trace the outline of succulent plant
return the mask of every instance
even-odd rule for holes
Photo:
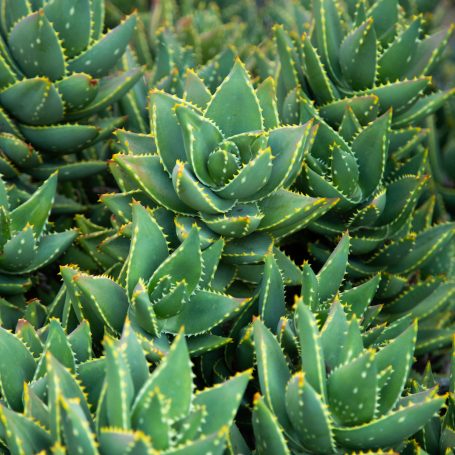
[[[180,454],[203,453],[223,454],[229,439],[230,446],[243,440],[232,423],[252,372],[246,371],[215,387],[196,391],[193,382],[191,365],[185,340],[181,334],[177,335],[167,356],[151,373],[146,355],[134,333],[127,323],[119,341],[106,336],[104,343],[104,357],[92,358],[89,324],[85,320],[68,336],[56,320],[51,320],[47,326],[37,333],[26,321],[19,323],[17,335],[0,328],[0,380],[3,398],[0,409],[1,444],[13,455],[43,452],[103,454],[146,453]],[[14,353],[16,366],[14,374],[6,361],[6,353]]]
[[[316,102],[320,115],[334,126],[340,126],[348,106],[353,110],[348,112],[351,120],[355,117],[362,124],[368,116],[375,113],[381,115],[393,108],[393,124],[395,128],[404,128],[415,125],[443,105],[454,92],[438,92],[431,89],[431,80],[429,76],[437,64],[453,32],[453,27],[423,38],[421,31],[423,19],[419,16],[407,20],[401,15],[399,1],[349,2],[349,6],[338,9],[334,0],[313,0],[312,7],[314,22],[314,32],[311,38],[304,34],[301,40],[294,40],[280,27],[276,28],[276,37],[280,66],[278,88],[280,112],[286,108],[286,104],[298,97],[308,98]]]
[[[116,71],[116,65],[124,52],[133,32],[136,22],[135,14],[129,17],[113,30],[103,34],[104,1],[90,1],[58,0],[31,2],[27,0],[1,0],[0,5],[0,28],[2,39],[0,78],[1,133],[0,138],[1,149],[0,166],[5,177],[16,178],[21,170],[41,179],[45,179],[58,168],[63,167],[60,179],[66,179],[91,175],[105,168],[100,152],[82,154],[83,150],[107,138],[113,130],[121,124],[122,118],[99,117],[89,120],[95,114],[99,114],[120,98],[138,81],[142,73],[140,67],[127,72]]]
[[[30,274],[44,267],[52,262],[67,249],[76,237],[76,232],[72,230],[61,232],[50,232],[48,228],[48,220],[55,196],[58,175],[54,174],[32,195],[25,202],[16,205],[11,201],[7,186],[4,181],[0,179],[0,220],[1,227],[0,242],[1,246],[0,261],[0,293],[2,297],[23,294],[31,285]]]
[[[50,309],[50,316],[60,317],[65,327],[70,328],[85,318],[89,321],[95,342],[99,342],[105,333],[117,335],[122,332],[125,319],[129,319],[134,330],[143,341],[153,345],[159,356],[169,350],[168,334],[177,334],[182,326],[183,332],[188,338],[189,350],[195,355],[219,348],[231,340],[212,330],[231,319],[249,302],[249,298],[234,297],[225,293],[226,283],[216,274],[224,243],[221,239],[202,252],[199,231],[195,226],[179,247],[170,253],[166,238],[152,213],[136,202],[132,207],[132,224],[123,228],[131,233],[129,252],[116,280],[106,275],[98,276],[90,275],[71,265],[60,268],[64,286]]]
[[[398,448],[403,442],[426,424],[439,410],[444,402],[444,397],[437,396],[434,388],[413,395],[401,396],[412,362],[417,328],[415,322],[392,341],[376,348],[364,348],[361,331],[356,317],[348,318],[340,302],[335,301],[323,326],[319,327],[315,316],[301,298],[295,305],[295,325],[300,348],[300,369],[292,368],[288,364],[279,343],[261,321],[257,320],[254,325],[254,340],[260,385],[263,396],[256,396],[253,413],[253,426],[258,452],[282,454],[309,452],[314,453],[337,453],[355,450],[368,450]]]
[[[176,221],[177,233],[180,239],[185,238],[194,222],[202,228],[204,248],[213,243],[221,236],[227,240],[224,256],[231,263],[242,264],[260,261],[272,245],[272,237],[278,240],[300,229],[332,208],[337,200],[322,198],[313,198],[293,192],[289,188],[298,176],[305,156],[312,144],[315,132],[311,121],[301,126],[280,126],[273,94],[273,81],[268,81],[255,91],[243,64],[238,60],[228,76],[212,96],[200,79],[193,75],[184,100],[160,91],[153,91],[150,97],[150,110],[155,151],[148,149],[145,154],[138,141],[128,140],[126,144],[127,153],[117,154],[112,158],[115,164],[114,175],[122,189],[140,189],[159,205],[177,214]]]

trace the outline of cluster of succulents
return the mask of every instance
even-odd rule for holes
[[[16,455],[50,454],[277,455],[364,453],[447,454],[455,452],[455,111],[453,21],[454,12],[444,0],[216,0],[0,0],[0,453]]]

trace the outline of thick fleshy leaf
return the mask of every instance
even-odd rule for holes
[[[35,361],[31,353],[17,337],[3,328],[0,328],[0,380],[3,397],[11,408],[18,411],[22,410],[23,406],[22,402],[23,384],[32,380],[36,367]],[[10,359],[14,359],[14,370],[11,366]]]
[[[267,406],[263,397],[257,397],[255,400],[252,418],[254,434],[256,442],[256,453],[259,455],[264,455],[271,453],[278,455],[290,455],[283,432],[276,418]]]
[[[147,402],[151,397],[150,393],[156,389],[169,401],[169,419],[176,419],[186,416],[189,412],[192,396],[192,379],[191,364],[185,339],[180,332],[174,341],[168,354],[154,371],[152,375],[136,397],[133,407],[132,414],[133,419],[142,412],[142,409],[147,406]]]
[[[305,375],[300,372],[292,377],[286,388],[285,401],[288,414],[298,434],[299,439],[305,448],[309,449],[318,453],[325,454],[333,453],[335,449],[335,444],[332,433],[332,424],[330,415],[321,397],[306,380]]]
[[[69,58],[76,56],[86,49],[90,42],[92,21],[90,0],[79,0],[75,2],[71,0],[48,1],[44,6],[44,12],[58,34],[65,50],[65,54]]]
[[[373,85],[376,76],[377,52],[375,28],[373,26],[373,19],[370,18],[351,32],[343,41],[340,48],[340,64],[343,74],[348,82],[354,90],[360,90],[368,88]]]
[[[330,409],[337,417],[339,424],[343,426],[354,425],[370,422],[374,417],[378,398],[375,392],[377,389],[377,370],[374,355],[374,351],[369,352],[367,351],[354,359],[334,370],[328,378],[327,383]]]
[[[172,182],[176,193],[181,200],[188,206],[195,210],[210,214],[214,214],[223,213],[233,208],[234,202],[222,198],[209,188],[201,184],[191,170],[187,163],[177,162],[172,174]]]
[[[287,384],[291,377],[291,374],[284,355],[278,342],[272,333],[265,326],[259,319],[254,322],[254,341],[258,373],[261,390],[264,395],[267,405],[272,409],[280,424],[287,430],[293,427],[287,413],[283,396]]]
[[[247,385],[251,377],[251,371],[249,370],[235,376],[224,382],[217,384],[211,388],[204,389],[203,391],[196,393],[193,402],[194,405],[199,405],[203,406],[210,417],[203,422],[200,431],[204,434],[209,434],[220,431],[225,426],[231,426]],[[222,402],[226,403],[222,408],[218,405]]]
[[[295,319],[297,334],[299,340],[302,371],[305,375],[306,381],[311,385],[313,389],[323,397],[327,397],[326,382],[326,375],[324,354],[320,340],[317,324],[314,316],[307,304],[301,300],[298,300],[295,312]]]
[[[422,402],[403,407],[388,414],[367,424],[352,427],[336,428],[334,432],[336,439],[346,447],[362,450],[396,446],[413,434],[427,422],[440,408],[444,401],[443,397],[431,398]]]
[[[63,119],[64,115],[64,107],[62,99],[55,87],[48,79],[41,77],[26,79],[19,81],[0,92],[0,100],[4,107],[15,117],[21,122],[33,125],[44,125],[53,123],[57,123]]]
[[[188,302],[176,316],[165,319],[161,323],[162,330],[173,333],[177,333],[180,327],[184,326],[184,333],[188,335],[195,335],[204,333],[217,326],[230,318],[240,311],[250,299],[237,298],[207,290],[201,290],[194,293],[190,298]]]
[[[82,273],[77,273],[72,280],[81,294],[80,299],[83,312],[90,324],[94,336],[99,339],[103,334],[106,327],[115,333],[119,333],[122,329],[129,304],[126,292],[123,288],[110,278],[102,276],[92,276]]]
[[[140,278],[147,282],[162,262],[168,257],[169,253],[166,239],[160,227],[150,212],[138,203],[133,203],[132,215],[133,219],[133,235],[131,241],[130,249],[127,261],[126,277],[128,294],[131,295]]]
[[[371,196],[381,183],[386,163],[389,140],[389,134],[392,118],[392,112],[390,111],[379,118],[362,131],[354,140],[352,146],[352,150],[357,160],[359,168],[359,183],[365,197]]]
[[[12,29],[8,38],[9,47],[15,60],[22,71],[27,77],[44,76],[53,81],[61,79],[65,74],[65,59],[62,47],[57,34],[42,9],[40,11],[29,15],[18,22]]]
[[[156,202],[166,208],[179,213],[190,214],[194,211],[181,201],[174,189],[172,182],[161,163],[159,155],[115,155],[113,159],[128,175],[136,184],[141,189]]]
[[[280,319],[285,313],[286,308],[285,303],[285,295],[283,279],[281,272],[272,253],[266,257],[265,261],[264,270],[259,290],[258,304],[259,306],[259,313],[265,325],[273,331],[276,331]]]
[[[182,133],[185,146],[186,155],[194,173],[201,182],[206,185],[213,186],[214,182],[207,168],[207,162],[210,155],[217,147],[219,143],[223,141],[223,136],[214,123],[201,116],[193,109],[185,105],[176,105],[175,112],[182,129]]]
[[[348,261],[348,257],[350,244],[350,240],[349,235],[345,234],[341,239],[317,275],[319,286],[319,291],[320,299],[324,301],[335,295],[339,288],[344,278]]]
[[[259,101],[253,87],[248,74],[243,64],[237,59],[231,72],[218,88],[207,106],[206,115],[209,119],[213,120],[227,137],[249,131],[263,130],[263,123]]]
[[[34,233],[39,239],[46,225],[54,200],[57,184],[57,174],[53,174],[25,203],[21,205],[11,212],[11,226],[13,230],[18,231],[22,230],[29,224],[31,225]]]
[[[417,323],[413,323],[408,329],[378,352],[376,358],[378,372],[392,365],[393,370],[390,379],[384,386],[380,392],[380,396],[378,410],[381,415],[386,413],[394,407],[402,392],[410,370],[413,360],[413,355],[416,339],[417,327]]]
[[[99,77],[106,75],[114,66],[123,54],[136,26],[137,17],[133,14],[127,18],[119,25],[89,47],[83,52],[68,62],[68,70],[74,72],[84,72]]]

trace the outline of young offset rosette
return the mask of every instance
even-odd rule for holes
[[[178,214],[175,220],[178,234],[182,239],[186,237],[192,225],[196,223],[201,227],[206,247],[222,236],[228,240],[225,253],[233,262],[258,262],[270,248],[273,239],[280,239],[300,229],[329,210],[334,204],[334,199],[314,198],[289,190],[301,171],[303,161],[315,138],[316,128],[312,121],[296,126],[281,125],[278,115],[273,81],[269,79],[255,89],[243,64],[238,59],[230,73],[212,95],[201,80],[194,73],[183,100],[161,91],[152,91],[150,98],[150,115],[156,152],[145,154],[130,144],[125,153],[114,156],[114,160],[121,169],[120,178],[127,179],[130,188],[140,188],[158,204]]]

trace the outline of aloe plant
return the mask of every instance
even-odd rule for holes
[[[104,343],[104,357],[92,357],[89,325],[85,320],[72,332],[67,335],[56,320],[51,320],[47,326],[37,333],[26,321],[21,322],[16,335],[0,328],[0,346],[1,354],[0,373],[3,401],[0,406],[1,443],[12,454],[47,452],[84,453],[97,454],[101,453],[122,454],[126,452],[175,454],[186,453],[224,453],[225,446],[245,443],[234,427],[233,420],[252,372],[248,371],[239,374],[224,383],[196,392],[192,376],[192,368],[185,340],[181,334],[177,335],[167,356],[150,374],[150,365],[138,339],[127,323],[119,341],[106,336]],[[6,360],[5,353],[14,353],[16,366],[14,375]],[[225,406],[219,407],[220,399]]]
[[[75,322],[85,319],[89,321],[95,342],[99,342],[105,333],[121,334],[126,317],[130,320],[133,329],[141,339],[154,346],[155,351],[159,356],[168,351],[169,345],[167,334],[177,334],[182,326],[192,354],[197,355],[221,347],[229,342],[229,338],[214,330],[240,312],[251,299],[244,297],[234,297],[227,293],[223,275],[217,275],[218,267],[224,244],[221,239],[205,250],[201,252],[201,236],[195,226],[178,248],[170,252],[166,238],[153,213],[136,202],[132,208],[133,223],[123,229],[130,230],[131,239],[128,255],[116,279],[106,275],[96,276],[85,273],[73,265],[60,267],[64,285],[51,307],[49,315],[59,317],[65,326],[71,328]]]
[[[9,325],[15,322],[9,322],[11,317],[14,321],[21,314],[19,310],[24,310],[26,305],[21,297],[32,285],[31,275],[56,260],[70,245],[76,237],[76,231],[70,230],[59,232],[52,232],[49,225],[48,220],[56,192],[57,176],[55,173],[32,195],[23,203],[15,204],[4,181],[0,178],[0,216],[1,220],[0,251],[0,309],[0,322]],[[4,296],[10,300],[5,300]]]
[[[415,324],[411,324],[401,335],[378,349],[365,349],[357,318],[348,319],[340,303],[335,301],[324,325],[320,328],[310,308],[300,299],[295,306],[295,324],[300,347],[300,369],[290,368],[279,344],[268,329],[258,319],[254,325],[254,341],[262,396],[256,396],[253,413],[253,426],[259,453],[265,453],[273,447],[273,453],[336,453],[354,450],[365,450],[397,448],[409,437],[425,425],[440,410],[445,398],[437,396],[434,388],[413,395],[401,396],[411,366],[417,328]]]
[[[2,36],[0,98],[2,131],[0,138],[2,151],[1,168],[5,176],[13,178],[22,170],[40,179],[45,179],[55,170],[63,166],[61,178],[74,178],[91,175],[105,168],[99,152],[86,154],[84,163],[72,159],[71,154],[79,154],[85,149],[107,138],[114,128],[121,124],[122,118],[100,118],[88,119],[104,110],[123,96],[140,79],[142,71],[138,68],[125,72],[116,72],[116,65],[124,52],[135,28],[136,18],[134,14],[128,17],[116,28],[104,34],[104,1],[93,2],[89,1],[59,0],[31,2],[27,0],[1,0],[0,5],[0,31]]]
[[[271,80],[255,90],[242,63],[237,60],[231,72],[212,95],[199,77],[193,74],[187,88],[185,100],[160,91],[153,91],[150,97],[150,110],[154,151],[149,148],[145,154],[138,140],[126,137],[125,152],[114,156],[113,172],[122,190],[140,190],[158,204],[177,214],[176,221],[177,234],[181,240],[186,237],[193,223],[197,223],[202,229],[205,248],[222,236],[228,240],[224,253],[225,259],[234,264],[259,262],[272,245],[272,237],[277,240],[300,229],[332,208],[336,201],[332,199],[310,197],[293,192],[289,188],[298,176],[305,155],[311,146],[315,132],[311,121],[302,126],[281,126],[278,118]]]
[[[309,98],[318,104],[320,115],[333,125],[340,125],[348,105],[353,111],[348,114],[362,124],[369,115],[376,113],[383,114],[392,107],[394,111],[393,124],[397,129],[413,126],[443,105],[448,98],[453,95],[453,91],[444,92],[432,91],[430,75],[437,64],[453,32],[453,27],[425,37],[421,33],[423,19],[419,16],[407,20],[401,15],[399,1],[349,2],[349,6],[337,9],[333,0],[313,0],[312,7],[315,27],[313,37],[303,35],[302,39],[292,40],[282,28],[276,28],[276,38],[279,58],[281,62],[278,89],[280,96],[280,109],[285,109],[285,104],[297,97]]]

